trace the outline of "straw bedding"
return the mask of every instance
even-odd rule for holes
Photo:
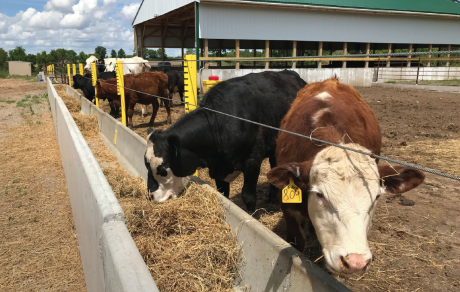
[[[205,187],[192,183],[187,188],[179,199],[166,201],[160,204],[151,203],[145,198],[146,190],[145,182],[140,177],[134,178],[128,174],[114,156],[106,147],[98,134],[97,116],[79,114],[80,108],[79,101],[67,96],[64,92],[58,91],[68,108],[100,165],[114,193],[117,197],[125,213],[129,230],[160,291],[233,291],[233,282],[238,272],[239,261],[242,257],[233,231],[225,222],[225,211],[214,192]]]

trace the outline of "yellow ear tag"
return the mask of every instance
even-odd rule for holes
[[[290,178],[289,186],[288,184],[282,191],[282,202],[285,203],[302,203],[302,193],[301,189],[296,186],[292,178]]]

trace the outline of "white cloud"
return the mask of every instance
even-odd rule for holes
[[[114,48],[117,52],[121,47],[127,54],[131,54],[134,46],[133,31],[131,24],[140,4],[139,0],[135,2],[130,0],[49,0],[42,11],[31,8],[26,8],[11,17],[0,13],[0,47],[6,50],[12,49],[16,46],[24,46],[27,53],[35,53],[59,48],[72,49],[78,53],[82,51],[89,53],[94,52],[94,48],[100,45],[105,46],[109,52]]]
[[[72,7],[74,4],[75,0],[51,0],[46,3],[45,7],[44,7],[46,11],[58,11],[64,13],[71,13],[72,11]]]
[[[132,22],[139,8],[140,4],[141,3],[133,3],[129,5],[123,7],[121,13],[123,18],[128,21]]]

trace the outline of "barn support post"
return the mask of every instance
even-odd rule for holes
[[[450,67],[450,61],[447,61],[446,63],[446,67]],[[450,43],[447,47],[447,50],[450,51],[451,50],[451,46]],[[450,54],[447,54],[447,58],[450,58]]]
[[[199,61],[200,58],[199,53],[200,44],[199,42],[200,38],[199,33],[199,3],[197,2],[195,2],[195,39],[196,59],[194,60]],[[195,67],[195,68],[199,67],[199,63],[197,61]]]
[[[144,45],[145,33],[145,23],[143,26],[143,30],[141,40],[141,57],[144,58],[145,54],[144,56],[144,51],[145,43]]]
[[[427,67],[431,67],[431,61],[429,60],[427,62]],[[429,52],[432,52],[432,44],[429,44]],[[428,59],[432,59],[431,58],[432,55],[428,55]]]
[[[292,56],[295,57],[297,56],[297,41],[293,41],[293,51]],[[296,69],[296,66],[297,64],[294,60],[292,63],[292,68],[295,69]]]
[[[116,61],[116,68],[117,88],[117,94],[120,95],[120,99],[122,116],[122,121],[123,125],[127,125],[126,107],[125,100],[125,95],[124,82],[123,61],[119,60],[121,61]]]
[[[347,55],[347,42],[344,42],[343,45],[343,55]],[[347,64],[346,60],[345,62],[344,60],[343,63],[342,68],[346,68]]]
[[[92,86],[96,87],[97,77],[97,73],[96,64],[94,61],[92,64],[91,62],[91,66],[92,82]],[[96,106],[99,107],[99,103],[97,95],[97,90],[95,87],[95,94]]]
[[[409,46],[409,53],[411,53],[413,49],[413,45],[411,43]],[[407,67],[411,67],[411,60],[409,60],[407,62]],[[408,58],[411,59],[412,56],[410,55],[409,54]]]
[[[366,46],[366,54],[369,54],[370,52],[370,43],[367,43]],[[369,61],[366,61],[365,64],[365,68],[369,68]],[[369,56],[365,57],[368,58],[369,58]]]
[[[83,77],[84,73],[83,69],[83,65],[81,62],[79,65],[79,71],[80,75],[82,75]]]
[[[318,44],[318,56],[322,56],[323,50],[323,43],[321,40]],[[318,61],[317,67],[320,68],[322,68],[322,62],[320,61]]]
[[[135,25],[134,30],[134,38],[135,46],[134,51],[135,49],[135,54],[133,55],[138,56],[138,41],[137,32],[137,28]]]
[[[392,45],[390,42],[388,45],[388,53],[390,54],[392,51]],[[388,61],[386,65],[386,67],[390,67],[390,61]]]
[[[236,40],[235,43],[235,57],[238,58],[240,57],[240,40]],[[240,62],[238,61],[236,61],[236,64],[235,69],[240,69]]]
[[[270,54],[270,48],[269,44],[270,42],[271,41],[267,40],[265,42],[265,57],[268,58],[269,58]],[[266,61],[265,64],[265,69],[269,69],[269,61]]]
[[[69,80],[68,79],[69,86],[73,86],[72,85],[71,81],[72,83],[70,76],[71,76],[70,65],[71,64],[67,64],[67,73]]]
[[[254,43],[253,56],[255,59],[257,56],[256,52],[257,53],[256,45]],[[256,65],[256,61],[253,62],[253,67],[257,66]]]
[[[207,58],[209,57],[209,52],[208,43],[209,45],[208,39],[205,39],[204,42],[204,57]],[[209,69],[209,62],[205,62],[205,69]]]

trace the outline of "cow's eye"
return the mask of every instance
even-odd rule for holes
[[[323,194],[319,192],[316,192],[316,196],[321,199],[324,198]]]
[[[380,198],[378,197],[382,196],[380,194],[376,196],[376,200]]]

